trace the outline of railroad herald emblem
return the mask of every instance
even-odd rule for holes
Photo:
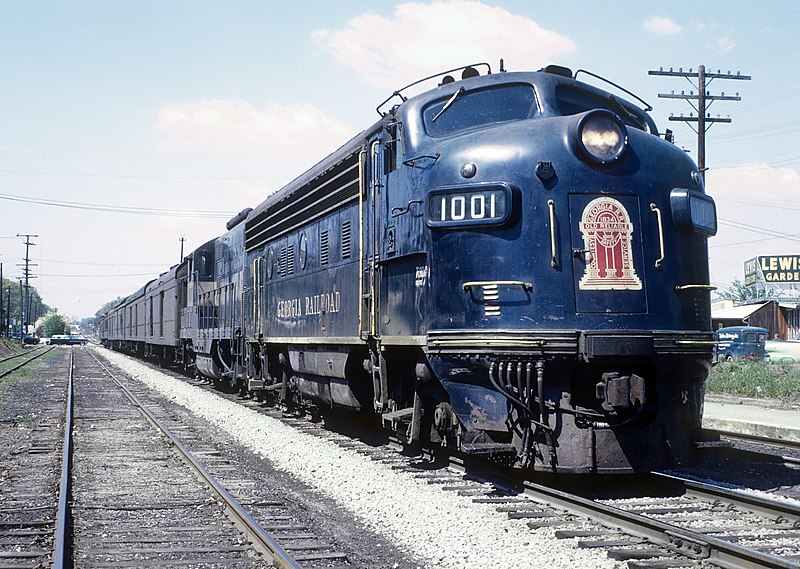
[[[632,242],[633,226],[628,213],[622,203],[610,197],[602,197],[592,200],[584,210],[578,226],[583,238],[587,264],[585,271],[579,282],[579,290],[639,290],[643,287],[640,278],[636,275],[632,254]]]

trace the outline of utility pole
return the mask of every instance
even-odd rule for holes
[[[38,235],[30,234],[17,234],[17,237],[25,237],[26,252],[24,260],[25,262],[23,272],[25,279],[25,295],[23,299],[21,299],[21,305],[20,309],[21,313],[21,319],[23,328],[22,337],[27,331],[28,321],[30,314],[29,280],[36,277],[30,275],[30,266],[37,266],[31,263],[29,254],[30,246],[36,244],[31,242],[31,238],[38,237]],[[24,305],[24,312],[23,309],[23,303]]]
[[[186,240],[186,239],[185,235],[180,235],[179,240],[181,245],[180,252],[180,256],[179,263],[183,261],[184,253],[184,244]]]
[[[23,309],[24,303],[23,298],[23,288],[22,279],[20,276],[19,281],[19,291],[20,295],[19,314],[19,331],[20,345],[24,345],[23,320]]]
[[[677,72],[670,68],[667,72],[663,68],[648,71],[648,75],[686,78],[694,88],[695,84],[692,80],[697,79],[696,94],[693,89],[688,94],[684,91],[658,94],[658,98],[675,99],[684,99],[693,107],[698,116],[691,112],[688,117],[670,115],[669,120],[687,123],[698,134],[697,151],[697,163],[704,181],[706,168],[706,154],[705,150],[706,132],[714,123],[732,123],[731,117],[712,117],[707,110],[714,101],[741,101],[738,91],[734,96],[727,95],[723,92],[719,95],[713,95],[707,91],[707,87],[714,79],[751,80],[751,77],[738,72],[733,75],[730,71],[723,73],[719,70],[712,72],[706,72],[705,66],[701,64],[695,72],[690,68],[687,73],[680,67]],[[696,129],[691,123],[697,123]]]
[[[9,334],[10,320],[11,320],[10,311],[11,288],[9,286],[6,290],[7,293],[6,298],[6,316],[5,327],[4,334],[7,338]]]

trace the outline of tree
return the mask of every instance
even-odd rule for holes
[[[69,334],[70,330],[70,324],[69,319],[65,315],[58,313],[52,313],[41,319],[37,326],[37,334],[41,337],[51,337],[57,334]]]
[[[20,318],[20,300],[24,295],[23,288],[19,281],[15,281],[7,278],[3,278],[2,282],[3,296],[2,294],[3,302],[0,311],[2,314],[1,324],[7,317],[11,322]],[[29,286],[30,307],[31,313],[28,321],[33,322],[37,314],[46,314],[52,310],[50,307],[43,303],[41,298],[35,287]],[[6,312],[7,305],[9,309],[8,315]],[[10,299],[8,296],[10,288]]]
[[[733,281],[728,289],[718,292],[717,295],[723,299],[737,301],[746,301],[764,298],[765,292],[764,290],[758,290],[754,287],[744,285],[738,278]]]
[[[119,297],[106,303],[96,312],[95,316],[98,317],[106,314],[118,306],[125,301],[127,297]]]

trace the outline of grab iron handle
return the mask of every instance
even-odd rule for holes
[[[484,287],[513,286],[521,286],[524,290],[529,291],[533,289],[533,284],[529,282],[517,281],[469,281],[471,282],[466,282],[462,285],[464,290],[467,291],[471,288],[476,287]]]
[[[713,285],[699,284],[688,284],[682,285],[675,286],[675,290],[679,292],[686,290],[698,289],[702,290],[715,291],[718,287]]]
[[[655,262],[655,267],[660,268],[662,263],[665,258],[664,238],[663,231],[662,217],[661,210],[653,203],[650,204],[650,209],[656,214],[657,218],[659,234],[660,256]]]
[[[557,266],[557,255],[556,251],[555,228],[555,214],[554,201],[550,198],[547,203],[549,208],[550,229],[551,249],[551,266],[555,269]]]

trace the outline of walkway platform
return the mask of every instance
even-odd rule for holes
[[[705,400],[703,424],[705,428],[731,431],[768,437],[781,438],[800,442],[800,404],[788,405],[779,401],[771,400],[759,400],[728,396],[716,395],[707,395]]]

